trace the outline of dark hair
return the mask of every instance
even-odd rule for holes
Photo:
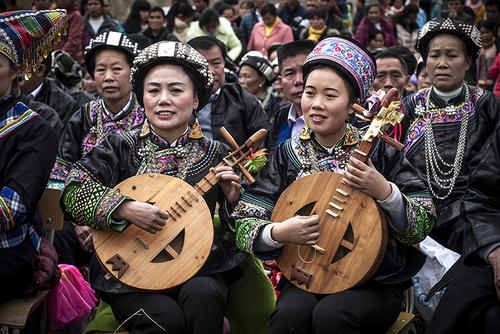
[[[223,0],[223,4],[224,3],[231,5],[231,6],[236,5],[238,4],[238,0]]]
[[[415,73],[418,61],[412,51],[411,51],[407,48],[403,46],[393,46],[387,49],[392,50],[401,56],[405,62],[406,63],[408,72],[406,74],[411,75]]]
[[[223,58],[225,61],[227,54],[227,48],[225,44],[216,38],[212,36],[200,36],[189,40],[187,44],[191,46],[195,49],[198,50],[208,50],[215,46],[219,48],[221,52]]]
[[[294,57],[300,55],[307,55],[315,48],[315,43],[311,40],[299,40],[287,43],[279,47],[277,54],[279,69],[280,73],[282,70],[282,65],[284,60],[288,58]]]
[[[405,6],[401,14],[401,17],[405,18],[409,16],[411,14],[417,14],[417,16],[419,12],[419,8],[417,5],[411,4],[409,4]]]
[[[416,73],[417,79],[419,75],[426,65],[423,61],[421,61],[417,64]]]
[[[315,17],[321,18],[322,19],[326,21],[327,17],[327,13],[324,9],[318,8],[311,11],[310,17],[311,19]]]
[[[495,30],[495,29],[494,25],[489,22],[485,20],[481,20],[483,21],[479,21],[476,26],[477,26],[478,30],[481,30],[479,29],[484,28],[490,31],[494,32]]]
[[[466,0],[459,0],[459,1],[463,6],[466,2]],[[445,0],[445,3],[447,3],[451,1],[456,1],[454,0]]]
[[[130,40],[134,42],[138,43],[139,47],[140,50],[144,49],[154,43],[152,41],[149,37],[142,35],[144,34],[137,33],[133,33],[135,34],[129,34],[127,35]]]
[[[193,17],[194,15],[194,9],[188,3],[178,2],[177,1],[170,9],[167,15],[167,28],[171,33],[174,29],[175,25],[175,19],[180,13],[184,18]]]
[[[215,9],[211,8],[205,8],[202,12],[200,17],[199,20],[199,24],[200,28],[201,28],[205,27],[208,23],[215,22],[219,22],[219,17]]]
[[[373,7],[378,7],[380,11],[382,11],[381,6],[379,3],[371,3],[365,6],[365,16],[368,15],[369,10]]]
[[[368,40],[368,42],[370,42],[375,39],[377,35],[382,34],[382,35],[385,41],[385,33],[383,31],[376,29],[371,29],[369,33]]]
[[[140,11],[148,11],[151,7],[148,1],[144,0],[135,0],[133,4],[129,15],[123,25],[124,28],[127,33],[136,33],[140,32],[142,28],[141,26],[142,24],[140,15]]]
[[[255,3],[254,5],[253,1],[249,0],[245,0],[240,3],[240,8],[244,5],[249,7],[249,9],[253,9],[255,7]]]
[[[52,57],[51,52],[47,52],[47,57],[42,60],[42,64],[45,65],[45,69],[44,74],[46,76],[50,73],[52,64]]]
[[[267,3],[263,5],[261,9],[261,16],[263,16],[268,13],[275,17],[278,16],[277,10],[274,4],[270,3]]]
[[[398,60],[403,68],[404,74],[408,75],[409,73],[407,64],[403,57],[397,52],[393,49],[389,48],[387,49],[382,51],[375,56],[375,60],[382,59],[393,58]]]
[[[268,55],[271,55],[273,52],[278,50],[283,44],[278,42],[277,43],[273,43],[268,49]]]
[[[160,6],[156,6],[149,9],[149,15],[151,15],[153,13],[160,12],[162,13],[162,17],[164,18],[166,17],[163,8],[159,7]]]
[[[220,17],[224,12],[224,11],[229,9],[233,11],[233,16],[234,14],[234,9],[231,5],[224,3],[221,2],[217,9],[217,11]]]

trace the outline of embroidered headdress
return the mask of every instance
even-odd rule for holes
[[[0,14],[0,53],[4,55],[15,64],[21,65],[21,74],[26,74],[29,78],[32,72],[36,71],[42,62],[52,50],[54,45],[60,41],[66,18],[66,10],[60,9],[54,10],[32,11],[28,10],[8,12]]]
[[[91,40],[85,50],[85,63],[90,75],[94,76],[95,61],[94,59],[98,51],[105,49],[114,49],[123,52],[126,56],[131,66],[134,59],[140,52],[138,43],[132,41],[124,34],[113,31],[106,31]]]
[[[431,39],[440,34],[452,34],[464,41],[468,50],[474,61],[477,59],[481,49],[481,38],[480,31],[474,25],[470,25],[448,18],[435,18],[429,21],[424,25],[419,33],[416,46],[416,49],[426,60],[428,51],[428,45]]]
[[[243,65],[247,65],[255,69],[259,75],[264,76],[269,84],[273,82],[275,78],[275,74],[272,66],[268,58],[261,53],[257,51],[250,51],[243,56],[240,65],[240,70]]]
[[[330,37],[319,42],[311,53],[306,58],[303,69],[303,75],[305,79],[313,68],[319,65],[324,65],[332,67],[341,72],[344,76],[351,84],[355,90],[356,97],[363,101],[372,85],[376,75],[376,65],[370,53],[354,41],[339,37]]]
[[[171,64],[180,66],[191,74],[190,77],[194,78],[193,83],[197,92],[199,103],[198,110],[202,109],[208,102],[214,80],[213,75],[209,70],[207,61],[200,53],[190,46],[179,42],[167,41],[161,41],[146,48],[135,58],[133,67],[131,73],[131,81],[139,103],[143,106],[143,82],[145,77],[149,70],[155,66],[163,64]]]

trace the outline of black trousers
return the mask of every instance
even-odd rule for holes
[[[153,293],[134,293],[117,295],[107,294],[107,299],[118,322],[121,323],[131,317],[123,326],[132,334],[165,333],[155,322],[165,329],[167,333],[221,334],[223,330],[223,321],[228,289],[226,281],[220,275],[194,277],[174,291]],[[143,309],[142,315],[130,317],[139,309]],[[144,315],[144,311],[150,318]]]
[[[372,280],[360,287],[351,289],[338,293],[327,295],[316,295],[300,289],[289,282],[286,283],[279,296],[275,310],[271,313],[270,322],[270,334],[299,334],[313,333],[318,334],[329,333],[384,333],[394,322],[400,313],[403,301],[403,289],[377,283]]]
[[[26,287],[32,282],[36,252],[28,236],[20,245],[9,248],[0,248],[0,303],[2,303],[21,296]]]
[[[428,329],[428,334],[439,333],[487,333],[496,334],[500,333],[500,302],[497,296],[493,280],[493,268],[485,264],[476,263],[467,265],[460,261],[456,263],[458,267],[453,280],[447,288],[440,301],[431,319]]]
[[[64,219],[63,229],[55,232],[53,245],[57,252],[60,265],[61,264],[70,264],[76,266],[76,267],[88,265],[93,255],[93,253],[86,252],[82,247],[79,241],[75,232],[72,223],[68,219]]]

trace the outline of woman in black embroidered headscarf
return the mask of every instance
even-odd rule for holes
[[[499,260],[488,262],[488,256],[496,246],[485,240],[491,240],[487,230],[476,230],[473,237],[481,247],[475,247],[472,252],[466,241],[471,239],[470,224],[461,214],[461,203],[468,186],[468,182],[475,163],[471,163],[493,132],[500,118],[500,99],[488,91],[468,85],[465,81],[466,71],[474,65],[481,49],[481,36],[477,27],[449,19],[433,19],[422,28],[416,47],[426,63],[426,68],[432,87],[420,90],[403,100],[405,117],[403,121],[403,134],[405,134],[405,154],[409,161],[419,170],[431,193],[436,207],[437,223],[430,236],[445,246],[473,260],[466,266],[461,259],[450,272],[455,272],[454,288],[446,292],[447,297],[442,299],[435,313],[429,329],[429,333],[474,332],[498,332],[498,324],[487,319],[498,319],[500,308],[491,277],[480,272],[488,264],[500,265]],[[489,318],[487,309],[492,305],[491,311],[497,314]],[[496,330],[487,331],[487,325],[492,325]],[[481,186],[486,188],[491,185],[485,183]]]
[[[111,188],[120,182],[137,174],[158,173],[174,176],[194,185],[223,159],[228,151],[221,143],[204,138],[196,123],[191,129],[188,124],[193,112],[203,107],[208,101],[213,80],[207,61],[192,47],[176,42],[159,42],[143,50],[135,59],[131,77],[140,104],[144,105],[147,120],[140,129],[107,137],[101,145],[96,147],[81,160],[75,163],[67,179],[62,199],[63,208],[75,223],[118,232],[133,224],[151,233],[172,227],[164,225],[168,216],[164,211],[148,203],[134,201]],[[226,305],[229,273],[236,269],[245,257],[232,243],[223,241],[216,237],[209,258],[199,273],[180,286],[166,291],[144,292],[125,286],[115,279],[105,279],[103,270],[98,261],[92,261],[90,268],[93,287],[99,291],[101,298],[110,304],[116,318],[132,333],[163,333],[162,327],[170,333],[221,333],[223,328],[223,318]],[[226,222],[225,213],[239,200],[240,190],[239,178],[230,167],[219,167],[214,170],[221,181],[203,196],[213,216],[217,201],[221,208],[221,221]],[[141,309],[154,321],[145,316],[131,316]]]

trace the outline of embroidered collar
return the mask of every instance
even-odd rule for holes
[[[452,98],[447,102],[441,97],[438,94],[433,87],[428,89],[432,90],[430,92],[429,98],[427,102],[432,109],[443,109],[448,106],[452,105],[458,108],[460,108],[469,101],[465,101],[466,90],[464,85],[462,89],[458,95]]]
[[[191,139],[203,139],[204,137],[196,123],[193,126],[193,128],[187,127],[185,131],[177,140],[170,144],[170,143],[158,134],[150,124],[146,118],[140,130],[139,134],[139,138],[144,138],[150,136],[151,141],[155,144],[162,148],[166,148],[173,147],[183,146]]]
[[[134,95],[131,91],[129,99],[127,103],[123,109],[115,115],[108,109],[104,100],[104,99],[101,100],[102,102],[103,111],[107,117],[114,121],[118,120],[124,117],[132,110],[131,106],[136,104],[132,102],[134,99]]]

